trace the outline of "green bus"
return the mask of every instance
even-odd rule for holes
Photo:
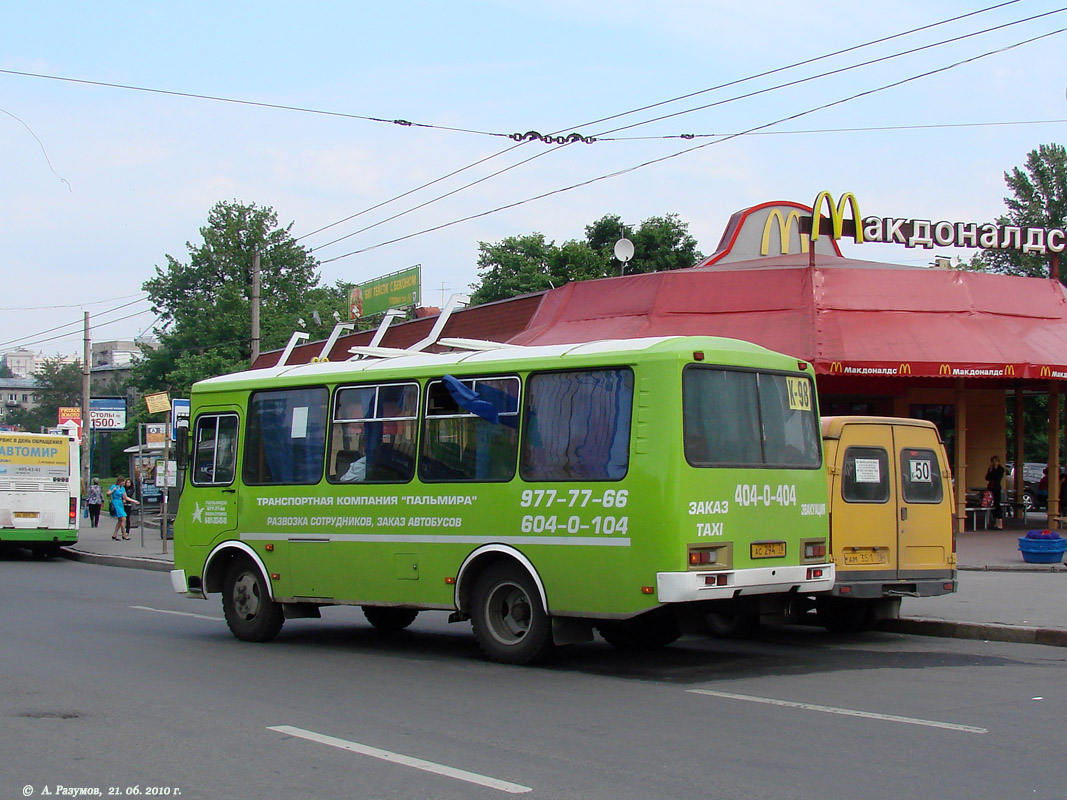
[[[515,664],[544,659],[556,645],[592,640],[594,627],[613,646],[640,647],[667,645],[711,614],[784,613],[799,599],[832,589],[835,571],[828,554],[827,490],[811,365],[748,343],[720,338],[679,336],[544,346],[512,346],[465,340],[440,340],[451,351],[432,353],[367,348],[368,357],[255,370],[200,381],[192,388],[190,433],[179,437],[179,458],[185,466],[184,488],[175,524],[173,587],[191,598],[221,591],[224,615],[235,637],[264,642],[276,636],[286,618],[319,617],[322,605],[359,605],[374,628],[402,630],[424,609],[450,610],[450,621],[470,620],[479,645],[489,659]]]

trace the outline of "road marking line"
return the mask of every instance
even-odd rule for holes
[[[977,734],[987,734],[989,729],[951,723],[870,712],[805,703],[709,690],[692,689],[687,692],[729,699],[739,700],[786,707],[885,721],[911,724]]]
[[[327,745],[340,749],[403,765],[514,794],[531,792],[531,788],[463,770],[341,739],[286,725],[268,726],[268,730]]]
[[[161,609],[143,606],[129,606],[133,609],[149,611],[159,613],[175,615],[220,622],[225,620],[221,618],[193,613]]]

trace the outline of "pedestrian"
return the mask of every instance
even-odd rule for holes
[[[92,528],[97,528],[99,525],[100,514],[103,501],[103,492],[100,486],[98,477],[93,477],[86,498],[86,503]]]
[[[134,485],[132,479],[128,478],[125,483],[125,489],[128,497],[132,498],[134,491]],[[125,538],[129,538],[131,523],[131,515],[128,514],[126,518],[125,527]]]
[[[126,487],[126,482],[123,476],[119,476],[116,481],[109,489],[106,494],[111,500],[116,520],[116,525],[112,536],[114,540],[129,539],[129,534],[125,532],[125,522],[129,516],[125,507],[127,503],[137,505],[137,501],[127,494]]]
[[[992,493],[992,511],[994,519],[994,528],[1003,529],[1002,484],[1006,470],[1000,463],[999,456],[993,455],[990,460],[990,465],[986,473],[987,489]]]

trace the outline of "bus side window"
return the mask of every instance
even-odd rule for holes
[[[238,428],[238,419],[235,414],[224,415],[202,415],[197,419],[192,457],[192,484],[197,485],[227,485],[233,482],[235,474]]]
[[[881,447],[847,447],[845,454],[842,469],[841,491],[843,500],[852,503],[886,503],[890,499],[889,470],[888,453]]]
[[[313,484],[321,480],[325,453],[326,424],[329,392],[324,386],[255,392],[249,402],[243,465],[243,481],[251,485],[290,484]]]
[[[361,386],[339,389],[335,395],[333,421],[331,429],[328,480],[333,483],[394,483],[411,481],[415,470],[415,444],[419,388],[416,383]]]
[[[475,481],[507,481],[514,478],[518,445],[517,437],[520,382],[517,377],[469,378],[459,379],[447,374],[442,379],[428,382],[426,392],[426,409],[419,463],[419,478],[427,482]]]
[[[607,369],[588,371],[558,372],[534,374],[528,379],[525,429],[520,470],[521,477],[526,481],[619,480],[627,474],[634,379],[630,369]]]

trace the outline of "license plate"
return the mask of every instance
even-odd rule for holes
[[[845,551],[843,554],[843,565],[875,565],[888,563],[888,550],[879,549],[876,550]]]
[[[750,544],[750,554],[752,559],[784,557],[786,554],[786,542],[761,542]]]
[[[38,512],[33,512],[17,511],[13,513],[14,518],[25,519],[36,519],[38,516]]]

